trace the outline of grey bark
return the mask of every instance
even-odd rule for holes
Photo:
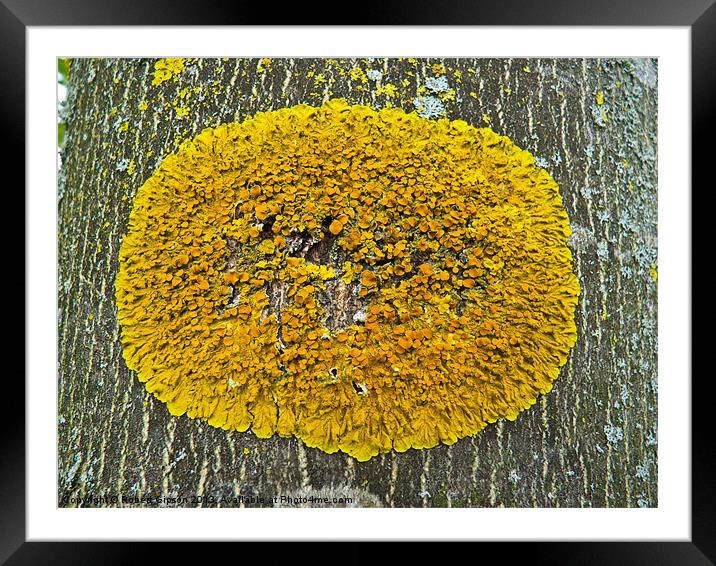
[[[72,62],[70,98],[63,113],[68,125],[58,186],[58,340],[58,497],[60,506],[97,506],[105,503],[77,498],[151,495],[216,498],[198,505],[254,505],[220,500],[225,497],[335,494],[354,498],[353,505],[384,506],[632,507],[657,505],[657,300],[655,274],[657,243],[656,111],[657,105],[657,64],[655,60],[558,59],[554,60],[353,60],[349,64],[381,71],[363,85],[324,60],[276,59],[262,72],[258,60],[195,60],[174,80],[152,87],[153,60],[84,60]],[[559,184],[574,233],[570,240],[582,293],[576,314],[579,338],[552,391],[512,422],[499,422],[451,446],[382,455],[362,464],[341,453],[331,455],[306,447],[297,438],[259,440],[251,433],[228,433],[197,420],[173,416],[147,392],[123,362],[114,298],[117,255],[135,191],[181,140],[191,138],[209,125],[240,120],[257,112],[302,103],[317,105],[330,95],[382,108],[389,99],[377,89],[391,82],[401,95],[392,102],[412,112],[414,96],[433,94],[416,90],[431,76],[434,62],[461,71],[461,78],[448,71],[447,79],[457,98],[445,103],[446,117],[492,128],[533,153]]]

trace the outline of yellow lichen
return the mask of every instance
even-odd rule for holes
[[[304,105],[258,114],[246,121],[209,128],[171,154],[137,192],[119,256],[116,296],[125,361],[147,388],[176,415],[186,414],[227,430],[252,431],[259,437],[294,436],[328,453],[341,450],[362,461],[388,451],[451,444],[501,418],[513,419],[550,388],[576,339],[574,312],[579,290],[566,242],[570,230],[557,185],[529,154],[487,128],[475,128],[462,121],[428,120],[395,108],[380,111],[334,99],[317,108]],[[339,326],[334,320],[342,314],[332,296],[350,296],[361,308]],[[310,255],[316,245],[325,253]]]
[[[174,77],[183,71],[185,66],[184,64],[184,60],[180,58],[163,58],[165,59],[160,59],[155,63],[154,72],[154,77],[152,83],[155,86],[161,84],[161,83]]]
[[[262,58],[259,63],[257,67],[257,71],[258,73],[262,73],[266,71],[271,72],[272,70],[272,60],[269,58]]]
[[[359,81],[361,83],[367,83],[368,79],[366,75],[364,70],[360,67],[356,66],[348,72],[348,76],[355,81]]]
[[[329,230],[333,235],[337,235],[341,232],[343,228],[343,224],[338,220],[333,220],[329,226]]]
[[[390,83],[386,83],[386,84],[376,89],[376,94],[379,95],[383,94],[390,98],[395,97],[398,90],[394,84]]]

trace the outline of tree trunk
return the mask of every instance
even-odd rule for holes
[[[187,60],[178,75],[153,86],[154,59],[73,60],[65,119],[68,123],[58,189],[59,309],[59,498],[61,506],[102,506],[106,502],[83,498],[145,496],[187,497],[186,506],[273,505],[273,496],[331,494],[352,498],[354,506],[620,507],[657,506],[657,288],[656,284],[657,192],[656,156],[657,60],[533,59],[322,60],[302,59]],[[449,89],[441,93],[446,117],[489,127],[535,155],[558,183],[573,231],[569,242],[582,292],[575,316],[579,339],[552,390],[513,422],[501,421],[451,446],[384,454],[361,464],[343,453],[329,454],[305,447],[297,438],[258,439],[251,433],[228,432],[185,417],[173,417],[124,366],[114,299],[117,254],[136,190],[153,172],[163,157],[206,127],[242,119],[257,112],[337,97],[379,108],[391,103],[412,112],[415,97],[436,94],[418,90],[428,77],[441,74],[443,64]],[[226,499],[240,496],[264,497],[264,501]],[[174,505],[166,500],[148,505]],[[209,498],[198,503],[191,496]]]

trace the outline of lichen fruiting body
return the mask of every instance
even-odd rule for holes
[[[227,430],[252,431],[259,437],[294,436],[326,452],[344,451],[362,462],[387,451],[450,444],[501,418],[513,419],[550,388],[576,339],[574,313],[579,291],[566,241],[571,231],[557,185],[547,172],[535,166],[533,157],[490,129],[473,127],[462,121],[428,120],[396,108],[380,110],[332,99],[319,108],[303,105],[258,114],[244,121],[207,129],[166,158],[138,190],[120,251],[116,295],[125,361],[147,388],[176,415],[186,414]]]

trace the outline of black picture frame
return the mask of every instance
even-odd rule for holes
[[[711,0],[645,0],[588,2],[584,0],[571,0],[494,2],[449,0],[386,1],[358,7],[351,25],[502,25],[687,26],[691,29],[692,147],[692,179],[705,179],[711,189],[714,177],[705,173],[710,169],[716,92],[716,4]],[[3,160],[7,163],[25,163],[25,35],[27,26],[180,25],[245,25],[322,24],[340,25],[340,12],[334,4],[287,5],[270,11],[261,3],[210,1],[196,3],[183,0],[154,0],[150,3],[134,3],[117,0],[94,2],[87,0],[0,0],[0,44],[5,59],[0,79],[0,106],[7,146]],[[692,529],[690,542],[568,542],[488,543],[511,563],[524,560],[562,564],[716,564],[716,467],[708,386],[711,372],[677,377],[691,379],[692,405]],[[185,548],[174,543],[25,542],[25,417],[23,404],[15,403],[18,413],[0,412],[2,421],[0,469],[0,562],[13,566],[24,564],[117,564],[155,559],[188,560]],[[320,553],[303,550],[313,560],[351,560],[357,563],[379,552],[363,548],[374,543],[352,543],[335,550],[322,545]],[[6,379],[5,399],[25,399],[24,383],[19,380]],[[248,553],[258,555],[266,550],[242,543],[240,551],[232,544],[229,556],[246,561]],[[402,551],[406,560],[423,553],[422,545],[412,545]],[[17,186],[24,186],[24,169],[16,168],[20,173]],[[276,558],[290,550],[271,550]],[[33,299],[24,294],[24,304]]]

